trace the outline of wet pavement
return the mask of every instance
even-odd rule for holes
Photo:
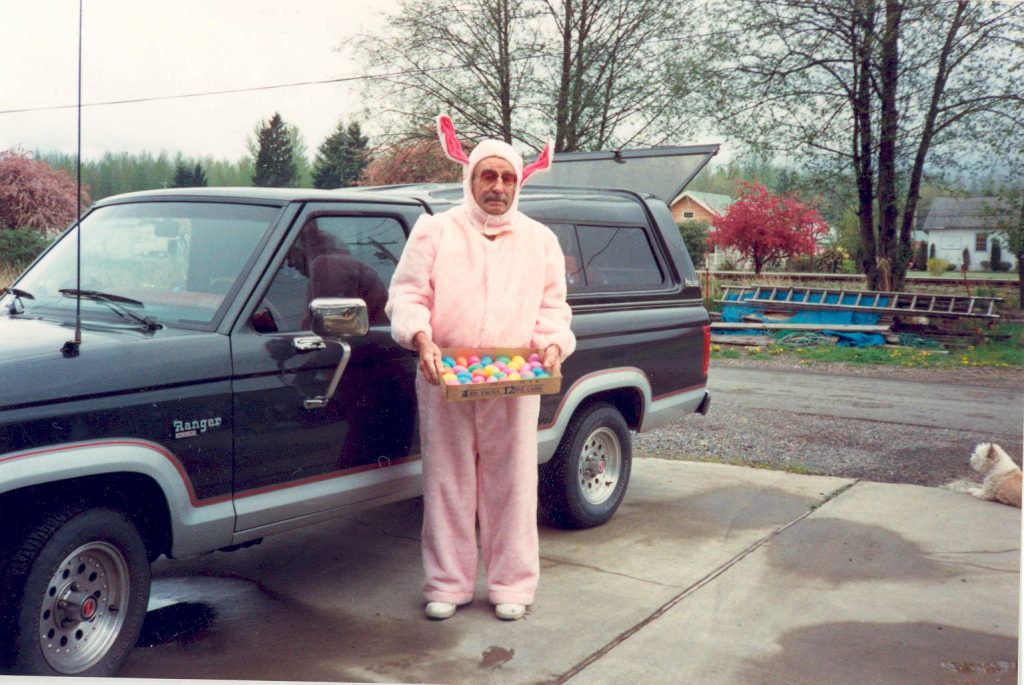
[[[1011,683],[1017,680],[1021,511],[941,489],[802,475],[725,465],[639,459],[623,506],[608,525],[585,531],[541,530],[542,578],[536,604],[524,620],[508,623],[495,620],[480,581],[476,601],[445,622],[423,619],[419,551],[420,499],[399,503],[266,540],[254,548],[155,564],[152,602],[142,639],[121,673],[133,677],[416,683],[845,683]]]

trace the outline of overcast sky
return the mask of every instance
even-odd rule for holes
[[[393,0],[84,0],[83,99],[85,103],[156,97],[337,78],[359,74],[360,66],[344,48],[358,32],[373,32],[381,23],[381,11],[397,4]],[[279,111],[286,121],[299,127],[311,154],[342,117],[347,118],[361,110],[358,84],[326,84],[222,95],[83,108],[83,159],[95,159],[107,152],[170,152],[235,160],[247,154],[246,141],[259,121]],[[78,0],[0,0],[0,149],[76,151],[76,109],[38,110],[47,107],[75,104],[77,98]],[[36,109],[28,112],[4,113],[15,109]]]

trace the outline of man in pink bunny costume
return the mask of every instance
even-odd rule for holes
[[[483,140],[467,159],[457,140],[450,119],[441,116],[438,125],[448,157],[465,165],[463,203],[437,215],[424,215],[416,222],[392,279],[386,308],[396,342],[420,354],[416,385],[420,419],[425,505],[422,540],[427,617],[444,620],[473,598],[478,559],[475,525],[479,519],[481,551],[487,574],[489,599],[500,619],[520,619],[533,600],[540,575],[537,521],[537,428],[540,402],[538,395],[454,403],[444,399],[438,389],[441,347],[529,347],[541,351],[545,367],[555,371],[575,347],[566,295],[565,262],[557,238],[548,228],[517,211],[519,188],[531,172],[550,166],[550,143],[537,162],[524,169],[522,159],[509,144],[496,140]]]

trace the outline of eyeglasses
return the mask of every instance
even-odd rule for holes
[[[496,171],[487,169],[481,171],[478,178],[486,184],[490,185],[499,179],[499,173]],[[500,177],[503,185],[508,186],[514,186],[517,182],[517,177],[515,173],[509,172],[501,172]]]

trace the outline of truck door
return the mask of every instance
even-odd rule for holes
[[[341,203],[321,203],[305,207],[232,336],[234,396],[236,422],[234,487],[239,530],[270,526],[349,504],[395,496],[418,487],[419,470],[414,381],[416,358],[393,341],[384,308],[390,280],[418,210],[414,207]],[[346,339],[352,352],[335,395],[325,407],[307,401],[324,394],[342,356],[340,344],[328,339],[320,346],[308,322],[308,302],[317,297],[359,297],[366,302],[370,325],[367,336]]]

